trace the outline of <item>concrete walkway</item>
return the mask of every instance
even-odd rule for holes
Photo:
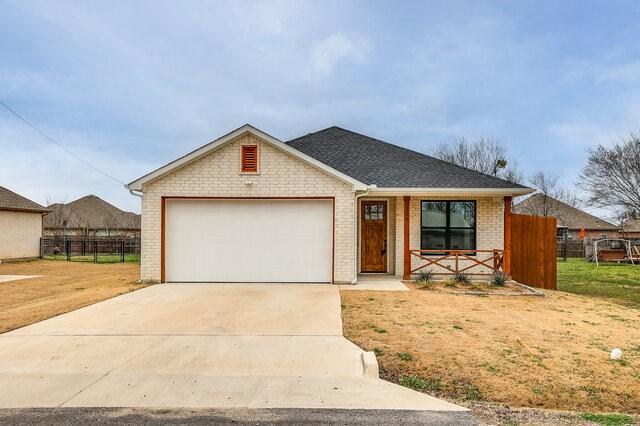
[[[413,410],[462,411],[460,407],[378,379],[369,355],[343,337],[338,288],[327,285],[224,284],[164,284],[152,286],[0,335],[0,407],[124,407],[299,408],[396,409]]]

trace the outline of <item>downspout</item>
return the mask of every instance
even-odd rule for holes
[[[354,241],[355,257],[354,264],[355,268],[354,277],[351,284],[356,284],[357,280],[359,265],[359,257],[358,242],[359,228],[358,224],[359,216],[358,202],[360,198],[369,194],[371,189],[377,188],[377,185],[368,185],[366,190],[359,193],[358,194],[356,190],[355,201],[355,212]]]

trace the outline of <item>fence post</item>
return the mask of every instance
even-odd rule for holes
[[[95,239],[93,242],[93,249],[94,259],[94,263],[97,263],[97,242]]]
[[[69,261],[70,261],[70,245],[68,240],[65,240],[65,244],[66,260]]]
[[[124,263],[125,261],[125,255],[124,248],[125,250],[124,244],[124,240],[122,240],[121,242],[120,240],[121,252],[121,263]]]
[[[43,257],[43,239],[44,238],[40,237],[39,242],[39,258],[42,259]]]

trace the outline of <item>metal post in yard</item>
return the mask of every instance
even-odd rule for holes
[[[125,250],[124,252],[125,247],[124,240],[122,240],[121,242],[120,240],[121,250],[121,263],[124,263],[125,261]]]
[[[97,241],[95,240],[92,242],[94,243],[93,245],[94,263],[97,263]]]
[[[43,239],[44,238],[40,237],[39,242],[39,258],[42,259],[43,257]]]
[[[69,261],[70,261],[70,247],[69,240],[65,240],[65,244],[66,260]]]

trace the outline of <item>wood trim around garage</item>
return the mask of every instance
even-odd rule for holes
[[[165,283],[165,251],[166,240],[165,236],[166,232],[166,201],[169,200],[330,200],[332,203],[332,244],[331,277],[331,284],[335,283],[335,224],[336,210],[335,196],[328,196],[276,197],[251,197],[229,196],[161,196],[161,282]]]

